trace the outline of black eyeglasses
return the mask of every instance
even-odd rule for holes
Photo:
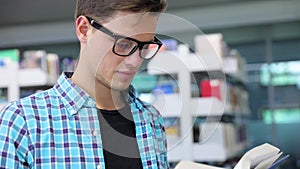
[[[97,29],[115,39],[114,44],[114,45],[112,49],[113,53],[119,56],[126,57],[132,55],[138,48],[139,50],[139,56],[143,59],[152,59],[157,53],[161,47],[162,46],[162,42],[156,37],[155,36],[153,41],[142,42],[132,38],[119,35],[117,35],[113,32],[106,28],[102,25],[98,23],[93,19],[89,17],[86,16],[86,17],[91,25],[92,26]]]

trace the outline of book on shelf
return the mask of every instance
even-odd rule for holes
[[[4,61],[7,59],[8,59],[13,62],[16,63],[18,63],[19,59],[19,57],[20,53],[18,49],[8,49],[6,50],[0,50],[0,59],[2,62],[1,64],[0,67],[3,66],[4,63],[3,62]]]
[[[55,83],[58,78],[60,74],[60,69],[59,56],[57,54],[53,53],[47,53],[46,57],[47,67],[48,83],[53,84]]]
[[[246,152],[241,158],[238,162],[233,169],[275,169],[284,162],[285,162],[289,155],[282,156],[282,152],[276,147],[268,143],[263,144],[255,147]],[[204,164],[188,161],[181,161],[176,165],[175,169],[225,169],[225,168]]]

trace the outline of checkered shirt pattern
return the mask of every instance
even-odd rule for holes
[[[74,168],[85,169],[100,168],[105,169],[101,137],[99,124],[95,100],[90,97],[87,93],[73,83],[69,78],[73,74],[65,72],[59,78],[56,84],[51,88],[47,90],[10,103],[3,108],[0,113],[0,169],[29,168],[50,169],[48,168],[67,169]],[[154,107],[138,99],[135,95],[134,87],[130,86],[129,91],[129,100],[136,129],[136,137],[141,158],[144,169],[165,169],[169,168],[167,157],[166,137],[163,122],[163,118]]]

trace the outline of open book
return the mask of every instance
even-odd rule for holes
[[[275,169],[287,159],[289,155],[279,158],[282,154],[278,148],[270,144],[266,143],[259,146],[253,148],[245,153],[233,169]],[[181,161],[176,165],[175,169],[225,169],[225,168],[202,164],[188,161]]]

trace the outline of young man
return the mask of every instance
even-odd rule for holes
[[[159,14],[165,10],[167,3],[163,0],[128,0],[124,1],[118,0],[78,0],[76,11],[76,33],[80,43],[80,58],[75,72],[62,74],[53,88],[13,102],[6,106],[0,114],[0,168],[56,168],[60,169],[69,168],[138,169],[163,169],[168,168],[165,132],[161,115],[150,105],[139,100],[135,95],[134,89],[130,84],[132,79],[145,59],[151,59],[157,52],[162,44],[154,35],[157,21]]]

